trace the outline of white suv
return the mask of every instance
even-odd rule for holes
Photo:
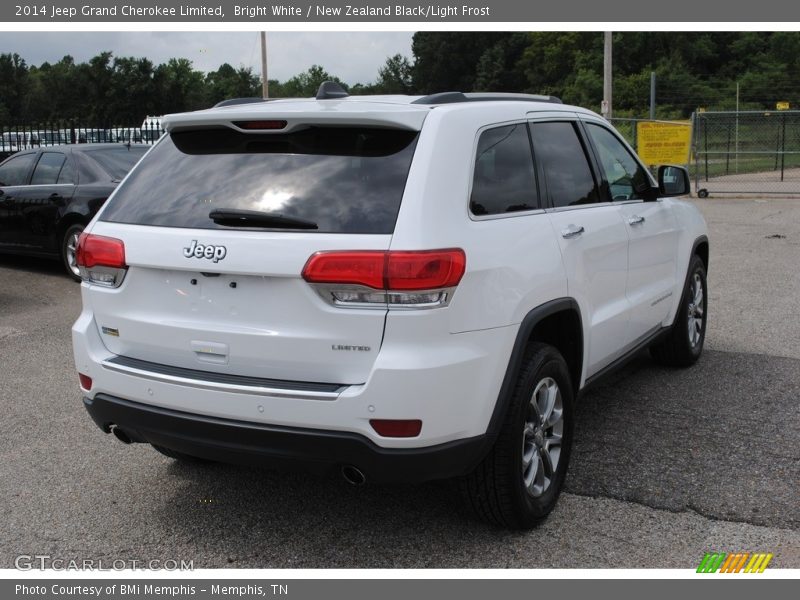
[[[595,113],[544,96],[446,93],[423,97],[349,97],[335,85],[323,84],[317,98],[237,104],[164,118],[166,134],[130,173],[82,235],[77,254],[82,275],[83,311],[73,328],[74,352],[86,408],[99,427],[125,442],[148,442],[173,459],[207,459],[337,471],[355,485],[368,480],[408,482],[457,477],[469,505],[488,521],[512,528],[530,528],[549,514],[563,485],[572,441],[574,402],[579,391],[646,346],[663,364],[690,365],[701,355],[706,325],[708,245],[704,220],[691,204],[672,198],[688,192],[688,174],[680,167],[661,167],[657,183],[614,129]]]

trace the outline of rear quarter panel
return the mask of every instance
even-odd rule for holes
[[[411,168],[391,247],[397,250],[430,249],[454,247],[463,248],[467,257],[466,272],[448,308],[440,309],[449,321],[449,332],[457,333],[519,324],[530,310],[552,299],[567,296],[567,287],[560,252],[551,224],[543,212],[497,218],[477,219],[470,215],[469,199],[478,134],[485,127],[526,121],[526,107],[500,106],[494,114],[484,109],[434,110],[425,121]]]

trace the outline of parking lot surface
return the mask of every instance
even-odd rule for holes
[[[565,493],[547,523],[530,532],[510,533],[464,517],[449,483],[351,488],[341,480],[217,464],[181,466],[144,445],[124,445],[100,432],[84,412],[72,359],[70,327],[80,309],[80,291],[55,262],[0,255],[0,507],[0,567],[9,568],[20,554],[45,554],[64,559],[118,560],[194,560],[194,568],[393,567],[696,567],[706,550],[774,552],[771,567],[800,568],[800,266],[800,199],[709,199],[696,201],[708,220],[711,240],[709,322],[705,353],[696,366],[684,371],[655,366],[646,354],[583,396],[577,410],[576,441]]]

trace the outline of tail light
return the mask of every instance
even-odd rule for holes
[[[305,280],[313,285],[324,299],[337,306],[364,307],[379,307],[433,308],[447,305],[455,288],[465,272],[466,262],[465,252],[459,248],[428,251],[340,251],[318,252],[311,256],[304,267],[302,275]]]
[[[85,374],[79,373],[79,380],[81,388],[87,391],[91,390],[93,383],[92,378]]]
[[[127,271],[124,243],[119,239],[96,235],[81,233],[76,250],[76,262],[83,280],[88,283],[102,286],[115,288],[120,286]]]
[[[376,419],[371,419],[370,424],[377,433],[383,437],[398,437],[402,438],[415,437],[420,434],[422,426],[422,420],[416,420]]]

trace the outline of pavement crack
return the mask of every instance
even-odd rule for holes
[[[796,531],[800,528],[792,527],[784,527],[745,520],[729,519],[712,514],[690,504],[679,509],[647,502],[643,500],[620,497],[602,494],[593,494],[582,492],[578,492],[568,488],[563,493],[579,497],[593,499],[604,499],[642,506],[654,510],[665,512],[672,514],[694,514],[709,521],[734,524],[741,524],[777,530]]]

